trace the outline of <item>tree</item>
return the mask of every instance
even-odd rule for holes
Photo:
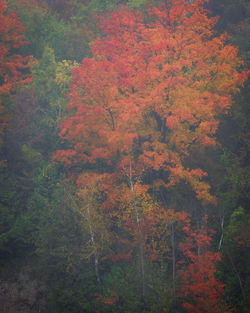
[[[201,0],[191,4],[184,1],[174,1],[171,5],[163,5],[160,9],[152,8],[147,12],[154,21],[145,26],[139,13],[129,11],[124,8],[120,11],[112,13],[110,19],[101,19],[101,26],[106,36],[93,42],[92,47],[93,58],[83,60],[82,66],[73,71],[73,83],[71,89],[71,103],[68,110],[77,111],[61,125],[62,130],[60,136],[71,143],[72,149],[67,151],[58,151],[57,155],[70,163],[70,157],[73,156],[74,162],[85,161],[93,163],[100,158],[109,161],[116,156],[118,150],[123,155],[123,159],[138,151],[137,162],[145,171],[150,169],[170,171],[168,185],[175,184],[179,179],[189,182],[197,194],[198,199],[213,201],[208,192],[209,186],[200,179],[207,175],[202,170],[185,168],[183,160],[189,153],[190,146],[198,143],[207,146],[215,145],[215,135],[218,124],[217,115],[227,110],[231,104],[231,92],[235,92],[245,79],[245,74],[238,73],[237,68],[241,65],[241,61],[237,56],[237,49],[225,44],[226,36],[210,38],[215,34],[212,30],[216,19],[209,19],[201,5]]]
[[[27,44],[24,33],[25,29],[23,24],[20,22],[17,14],[8,10],[7,1],[1,0],[0,3],[0,154],[0,178],[1,190],[0,213],[1,218],[0,233],[0,247],[2,258],[6,260],[11,255],[15,255],[27,245],[27,239],[25,235],[21,223],[25,224],[24,220],[21,221],[20,214],[23,208],[23,204],[25,196],[23,192],[18,194],[18,187],[17,178],[9,168],[8,157],[4,152],[7,140],[6,137],[7,130],[10,125],[10,121],[13,116],[15,101],[15,97],[18,89],[29,80],[29,68],[31,64],[31,58],[22,56],[19,52],[19,48]]]
[[[39,271],[39,279],[45,281],[49,295],[49,305],[57,312],[95,312],[93,305],[96,290],[94,270],[84,254],[85,248],[89,240],[88,234],[83,231],[82,226],[83,222],[78,209],[74,203],[77,202],[73,187],[66,180],[62,168],[44,162],[34,180],[34,192],[27,202],[27,209],[26,218],[32,226],[32,230],[25,228],[25,234],[29,233],[29,239],[34,245],[34,251],[32,255],[35,260],[35,269]]]
[[[210,186],[204,179],[208,174],[202,170],[186,163],[193,145],[207,147],[216,145],[215,135],[219,123],[218,116],[227,112],[231,105],[231,94],[236,92],[246,79],[246,72],[238,70],[243,63],[237,55],[237,48],[226,44],[227,34],[217,36],[213,30],[217,19],[208,17],[208,12],[202,7],[203,1],[174,0],[156,7],[149,7],[146,15],[123,7],[101,18],[100,26],[104,35],[91,43],[93,57],[83,59],[81,67],[73,69],[69,109],[71,116],[61,123],[60,137],[68,143],[68,149],[55,151],[54,159],[64,162],[67,167],[77,169],[74,176],[79,188],[90,185],[95,177],[105,175],[105,180],[99,190],[104,197],[100,208],[115,220],[120,234],[127,230],[127,236],[132,234],[139,249],[140,268],[142,284],[142,295],[145,295],[144,267],[145,259],[145,235],[150,229],[153,222],[152,218],[160,206],[152,196],[152,187],[155,182],[165,189],[182,182],[189,185],[195,194],[197,199],[203,203],[216,203],[215,197],[210,194]],[[147,226],[143,228],[144,220]]]
[[[79,190],[78,194],[81,200],[81,207],[79,211],[81,215],[83,224],[83,229],[86,231],[84,232],[89,234],[89,239],[86,245],[84,254],[86,259],[94,258],[94,263],[96,278],[99,285],[101,281],[100,282],[99,266],[100,260],[105,254],[106,256],[109,249],[110,241],[111,234],[109,224],[107,218],[100,209],[100,203],[99,203],[102,198],[99,194],[99,190],[98,186],[102,181],[102,177],[98,176],[97,175],[96,180],[92,179],[90,184],[86,185],[86,187]]]
[[[0,50],[1,50],[0,57],[0,143],[2,140],[2,133],[8,122],[10,116],[6,104],[6,97],[14,92],[18,84],[24,84],[27,77],[27,73],[25,73],[25,69],[29,68],[30,64],[30,57],[24,57],[19,54],[17,49],[22,46],[27,44],[24,34],[25,29],[23,24],[19,21],[17,13],[12,12],[7,14],[7,5],[5,1],[1,0],[0,3]]]
[[[48,7],[45,3],[45,1],[39,4],[37,0],[11,0],[10,3],[12,9],[18,12],[20,19],[25,26],[25,35],[30,45],[22,48],[22,52],[26,55],[31,54],[37,59],[41,59],[44,50],[47,46],[53,49],[57,53],[55,53],[57,61],[66,58],[66,35],[70,30],[70,23],[59,19],[54,13],[54,15],[50,12]]]

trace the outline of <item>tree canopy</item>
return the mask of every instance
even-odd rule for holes
[[[0,189],[0,258],[1,270],[0,289],[22,280],[23,271],[28,270],[44,287],[29,282],[37,291],[37,299],[26,299],[24,292],[7,292],[0,311],[13,310],[12,302],[26,312],[77,313],[81,312],[96,313],[142,313],[177,312],[217,313],[248,312],[249,308],[249,170],[249,112],[247,80],[249,62],[246,39],[249,9],[247,1],[181,0],[122,0],[62,0],[0,0],[0,136],[1,140]]]

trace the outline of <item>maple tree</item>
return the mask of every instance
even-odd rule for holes
[[[101,19],[101,27],[106,36],[96,40],[92,44],[93,58],[84,59],[81,66],[72,71],[73,83],[71,87],[69,110],[73,112],[71,117],[62,123],[60,137],[69,141],[72,149],[57,152],[55,157],[68,163],[87,162],[94,163],[100,158],[109,162],[116,157],[118,151],[122,156],[119,161],[128,163],[130,158],[136,158],[136,165],[142,172],[151,169],[169,171],[169,181],[164,183],[169,186],[181,180],[188,182],[197,194],[197,198],[209,202],[216,201],[209,193],[209,186],[201,179],[208,174],[200,169],[185,168],[183,161],[189,153],[190,146],[197,143],[207,146],[215,145],[215,134],[219,123],[216,117],[219,113],[225,113],[231,106],[231,93],[236,91],[246,78],[245,72],[239,73],[237,69],[243,63],[237,56],[237,48],[225,44],[226,35],[215,37],[212,29],[216,22],[214,18],[208,18],[207,13],[201,6],[202,1],[189,2],[177,0],[158,8],[149,8],[148,13],[152,21],[145,25],[141,14],[124,8],[117,12],[113,12],[110,17]]]
[[[193,145],[216,146],[215,134],[219,124],[218,115],[227,112],[231,105],[232,96],[246,79],[246,73],[239,71],[242,61],[237,55],[237,48],[226,44],[227,34],[216,36],[213,28],[216,23],[216,18],[208,18],[208,12],[201,5],[205,2],[200,0],[190,2],[183,0],[174,0],[158,7],[149,7],[146,16],[141,13],[122,7],[118,10],[100,18],[100,26],[105,36],[99,38],[91,43],[92,58],[85,58],[80,66],[72,70],[72,79],[69,109],[71,116],[61,123],[60,137],[69,143],[69,149],[55,151],[54,159],[64,162],[66,166],[94,166],[94,171],[84,171],[75,177],[79,188],[89,184],[106,170],[105,179],[101,188],[104,197],[101,209],[106,210],[111,217],[116,216],[119,225],[124,227],[131,220],[129,233],[134,235],[139,249],[142,284],[142,294],[145,294],[144,278],[145,238],[146,230],[142,225],[147,218],[148,230],[154,221],[148,217],[156,214],[159,204],[144,199],[150,196],[151,186],[142,181],[145,175],[150,172],[166,173],[157,178],[157,184],[167,188],[183,181],[191,186],[198,199],[205,203],[216,203],[215,197],[210,194],[210,185],[203,180],[208,174],[201,169],[186,167],[185,162]]]
[[[24,57],[17,53],[17,49],[22,46],[28,43],[25,41],[24,30],[24,25],[18,20],[18,16],[15,12],[7,13],[7,6],[6,1],[2,0],[0,2],[0,73],[0,114],[1,118],[0,125],[0,133],[2,134],[3,130],[6,126],[10,117],[6,105],[6,99],[5,97],[14,92],[18,84],[25,83],[27,76],[24,70],[30,66],[30,57]]]

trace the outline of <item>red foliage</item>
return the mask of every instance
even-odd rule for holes
[[[68,164],[78,162],[96,163],[98,159],[103,159],[108,164],[120,154],[120,163],[124,158],[131,161],[140,150],[140,155],[136,157],[136,168],[140,168],[142,172],[149,169],[170,171],[169,186],[183,180],[190,184],[200,200],[216,203],[215,198],[210,195],[208,185],[201,182],[204,173],[198,169],[194,170],[184,169],[183,160],[188,154],[193,143],[207,146],[216,145],[215,135],[218,125],[217,115],[227,110],[231,104],[231,93],[236,92],[247,77],[238,72],[236,68],[243,63],[237,56],[237,49],[226,44],[226,34],[216,38],[213,28],[217,20],[208,16],[207,11],[200,5],[205,1],[174,0],[157,8],[151,7],[147,11],[151,21],[146,23],[143,14],[124,7],[101,18],[100,27],[105,35],[91,43],[93,57],[84,59],[81,66],[72,71],[73,82],[71,88],[69,110],[73,116],[62,122],[60,136],[71,143],[71,150],[76,152],[74,161],[65,150],[55,154],[55,158]]]
[[[200,230],[192,231],[188,223],[183,229],[187,235],[186,242],[179,245],[181,250],[188,261],[188,265],[178,271],[182,281],[181,293],[180,296],[183,300],[182,306],[190,313],[229,313],[231,312],[222,298],[224,291],[224,286],[216,277],[216,262],[221,261],[221,253],[210,251],[210,245],[212,237],[211,235],[213,232],[208,233],[203,227]],[[179,266],[183,267],[184,262],[180,262]]]
[[[112,255],[111,254],[110,259],[114,262],[118,262],[116,261],[124,260],[128,261],[131,257],[131,253],[123,254],[124,253],[120,253]]]
[[[0,0],[0,132],[6,126],[9,119],[9,116],[6,111],[2,98],[7,95],[14,92],[17,85],[23,84],[27,81],[27,77],[24,73],[23,70],[29,67],[30,57],[24,57],[16,53],[16,49],[23,45],[28,44],[25,40],[24,31],[25,30],[24,26],[18,19],[17,14],[13,12],[9,13],[6,13],[7,9],[6,1]]]
[[[105,297],[99,294],[96,294],[96,298],[97,302],[104,303],[102,304],[114,305],[119,301],[119,297],[117,293],[114,291],[112,291],[108,297]]]
[[[209,18],[208,13],[202,6],[203,0],[190,1],[182,0],[172,0],[155,8],[150,6],[145,16],[139,12],[132,11],[125,7],[100,19],[100,27],[105,35],[91,42],[92,57],[83,59],[82,64],[72,71],[72,82],[69,95],[70,103],[68,108],[70,116],[61,125],[60,137],[69,143],[69,149],[55,152],[54,158],[68,165],[88,163],[87,168],[92,167],[97,173],[80,174],[77,181],[79,188],[95,188],[102,197],[101,209],[111,215],[117,222],[118,227],[123,227],[141,246],[147,235],[154,242],[158,251],[157,238],[151,234],[157,221],[164,221],[164,217],[154,215],[157,206],[148,193],[148,186],[142,186],[145,173],[157,171],[166,174],[159,184],[168,187],[182,181],[189,184],[196,194],[197,199],[207,203],[216,203],[216,199],[210,193],[210,185],[202,179],[208,174],[198,168],[186,168],[185,163],[193,145],[210,146],[216,144],[216,132],[218,125],[218,115],[226,112],[231,105],[231,97],[245,81],[247,75],[237,72],[243,61],[237,57],[237,48],[226,44],[227,35],[216,36],[213,29],[217,19]],[[204,252],[204,261],[201,256],[200,262],[210,261],[210,283],[217,283],[211,279],[215,269],[210,257],[220,258]],[[184,252],[192,259],[191,248]],[[200,238],[200,246],[204,242],[208,243],[206,238]],[[195,237],[196,243],[201,234]],[[152,251],[153,258],[158,254]],[[109,173],[103,174],[103,169]],[[220,293],[219,282],[217,286]]]

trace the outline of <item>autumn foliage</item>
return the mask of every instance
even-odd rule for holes
[[[56,151],[54,158],[62,161],[67,165],[73,164],[94,163],[101,159],[108,164],[113,163],[116,171],[127,166],[132,160],[134,169],[141,174],[151,170],[168,172],[168,180],[162,180],[162,184],[166,187],[176,184],[181,180],[191,185],[198,199],[207,202],[217,202],[209,192],[210,186],[201,180],[208,174],[199,168],[190,169],[184,165],[185,158],[189,155],[192,145],[212,146],[216,144],[215,136],[218,125],[218,115],[227,112],[231,105],[231,96],[243,83],[246,77],[245,73],[237,71],[242,63],[237,54],[237,48],[226,44],[227,35],[215,36],[213,29],[217,19],[208,17],[208,13],[201,5],[202,1],[189,2],[182,0],[176,0],[156,8],[149,8],[146,16],[123,7],[118,11],[101,18],[100,27],[105,35],[91,43],[93,57],[84,59],[81,66],[72,70],[73,82],[71,86],[69,111],[72,115],[61,124],[60,137],[69,143],[69,149]]]
[[[1,115],[0,127],[1,131],[6,125],[9,118],[4,103],[3,97],[13,92],[18,84],[24,83],[27,76],[23,70],[29,67],[30,57],[24,57],[17,53],[17,48],[26,44],[24,33],[24,26],[18,19],[17,13],[12,12],[7,14],[7,6],[6,1],[2,0],[0,2],[0,117]]]
[[[59,136],[67,145],[67,149],[55,151],[54,160],[63,162],[67,168],[79,168],[74,178],[80,191],[94,185],[95,192],[103,199],[94,205],[107,215],[121,232],[117,240],[126,244],[122,252],[117,248],[109,255],[112,260],[130,259],[138,247],[142,285],[142,295],[145,296],[144,275],[145,257],[149,257],[155,262],[168,252],[158,238],[166,238],[169,234],[169,224],[180,221],[177,213],[169,219],[169,211],[152,196],[152,185],[156,184],[165,190],[181,182],[189,185],[201,205],[216,204],[216,199],[210,192],[210,185],[204,180],[208,174],[202,169],[186,163],[193,146],[204,147],[216,146],[216,133],[219,123],[219,115],[227,113],[232,104],[232,95],[236,93],[246,80],[246,73],[241,71],[242,61],[238,56],[238,49],[228,44],[226,34],[216,36],[214,29],[217,19],[209,17],[209,12],[201,5],[206,1],[198,0],[194,1],[174,0],[156,7],[148,7],[147,13],[143,14],[121,6],[120,9],[100,18],[100,25],[103,35],[91,43],[92,58],[83,58],[82,64],[72,70],[72,82],[68,97],[70,101],[68,108],[70,116],[61,123]],[[198,260],[192,252],[193,247],[190,243],[182,247],[183,251],[192,261],[188,271],[183,275],[184,295],[193,297],[194,303],[207,293],[207,300],[201,300],[200,305],[185,303],[185,308],[191,312],[219,312],[216,301],[223,292],[223,286],[214,278],[215,262],[220,259],[219,254],[207,252],[200,254]],[[208,245],[211,239],[204,234],[204,238],[200,240],[199,245]],[[144,179],[150,172],[155,174],[149,183]],[[113,241],[111,247],[118,246]],[[189,233],[191,241],[193,235]]]
[[[186,234],[186,242],[180,244],[180,248],[184,255],[188,265],[183,267],[183,261],[179,262],[179,266],[183,268],[178,271],[182,281],[182,285],[180,293],[180,297],[184,300],[182,305],[189,313],[230,313],[232,312],[221,298],[224,293],[224,286],[216,277],[216,263],[221,260],[221,253],[212,251],[211,249],[212,231],[207,232],[205,225],[199,229],[192,231],[189,223],[187,223],[183,229]]]
[[[221,0],[0,0],[0,263],[7,274],[0,281],[0,311],[87,313],[161,313],[165,312],[208,313],[248,312],[250,290],[248,249],[249,243],[247,202],[249,195],[247,186],[250,181],[248,174],[250,141],[248,131],[249,97],[246,82],[248,72],[244,69],[248,62],[247,23],[250,6],[245,1]],[[35,285],[33,303],[26,299],[26,290]]]

